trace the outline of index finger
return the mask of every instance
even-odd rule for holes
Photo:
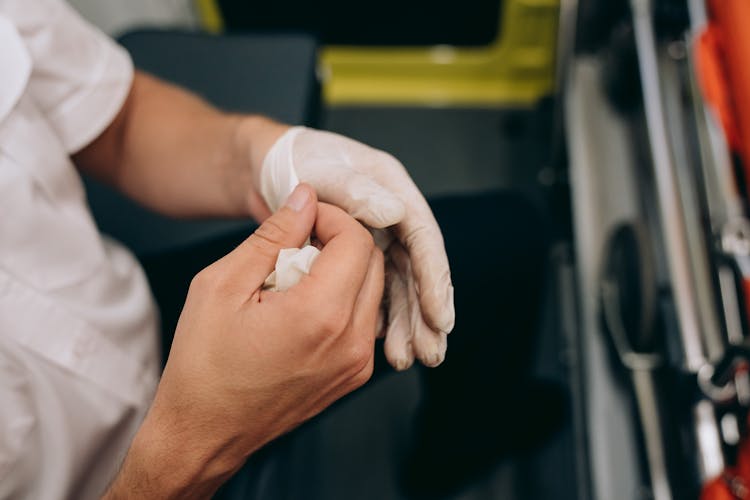
[[[441,231],[427,202],[401,162],[388,153],[380,151],[374,155],[375,164],[382,166],[372,170],[388,175],[376,175],[377,181],[398,195],[406,207],[404,218],[392,228],[397,237],[408,252],[412,266],[412,272],[416,282],[423,318],[431,328],[447,333],[452,330],[455,322],[455,312],[449,264]]]
[[[409,203],[406,217],[394,228],[397,236],[409,254],[413,274],[418,287],[419,300],[424,319],[431,327],[446,333],[453,329],[455,318],[452,283],[449,264],[441,231],[426,201],[420,196],[420,200]]]
[[[366,277],[374,244],[371,234],[357,221],[341,209],[325,203],[318,203],[318,210],[314,228],[316,236],[323,246],[309,273],[309,279],[304,279],[296,286],[288,291],[298,291],[306,296],[315,296],[321,289],[347,311],[351,311]],[[317,290],[305,290],[313,287]]]

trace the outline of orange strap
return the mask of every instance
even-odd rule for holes
[[[750,28],[750,0],[709,0],[710,26],[699,41],[698,51],[700,64],[699,74],[705,96],[718,112],[731,147],[742,159],[745,170],[745,177],[750,183]]]
[[[704,98],[718,116],[730,147],[742,160],[746,179],[750,182],[750,0],[708,0],[711,20],[709,26],[696,42],[696,62],[699,82]],[[750,441],[746,437],[738,453],[736,466],[728,470],[721,476],[706,484],[701,495],[701,500],[746,500],[750,494]],[[743,280],[742,286],[746,299],[746,310],[750,313],[750,282]]]
[[[721,31],[716,25],[710,24],[697,40],[695,48],[696,54],[696,64],[697,76],[703,97],[720,122],[730,147],[737,152],[741,143],[734,116],[732,103],[722,60],[721,43]]]
[[[730,477],[722,476],[715,479],[706,484],[703,489],[700,496],[700,500],[744,500],[733,492],[731,483],[733,479]]]
[[[727,469],[723,474],[707,483],[703,488],[700,498],[700,500],[750,500],[750,441],[747,434],[740,445],[735,466]],[[746,424],[750,431],[750,419]]]

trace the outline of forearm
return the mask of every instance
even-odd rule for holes
[[[165,214],[175,216],[245,216],[257,212],[253,206],[261,201],[254,198],[252,170],[258,170],[266,152],[287,127],[260,116],[245,116],[221,112],[191,93],[142,73],[136,73],[129,96],[115,120],[96,140],[74,155],[73,159],[79,168],[112,185],[140,203]]]
[[[116,477],[101,500],[119,500],[149,498],[178,499],[208,499],[244,463],[244,459],[228,445],[215,442],[220,431],[203,436],[201,426],[197,425],[189,431],[191,427],[179,422],[154,419],[149,415],[135,437]],[[186,429],[182,433],[177,429]]]

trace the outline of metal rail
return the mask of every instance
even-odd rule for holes
[[[688,245],[688,238],[684,217],[684,209],[680,197],[673,154],[671,150],[659,76],[659,69],[652,15],[652,6],[650,0],[631,0],[631,4],[645,114],[658,199],[658,205],[663,233],[672,293],[675,303],[685,367],[690,373],[695,373],[710,360],[705,336],[718,333],[704,331],[700,315],[700,306],[696,297],[695,283]]]
[[[672,149],[660,77],[660,69],[650,0],[630,0],[643,98],[643,104],[650,146],[657,197],[657,201],[664,241],[672,295],[674,300],[685,370],[691,373],[698,373],[701,368],[722,356],[724,342],[718,325],[710,325],[711,312],[715,316],[716,312],[707,310],[712,304],[698,295],[696,287],[704,281],[696,276],[695,258],[700,258],[700,253],[691,255],[691,242],[686,225],[685,213],[675,157]],[[700,479],[704,481],[721,473],[724,467],[718,423],[711,402],[700,401],[692,408],[693,428],[698,457],[698,470]],[[694,251],[696,241],[692,241]]]

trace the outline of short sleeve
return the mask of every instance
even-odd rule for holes
[[[32,60],[32,70],[27,89],[59,137],[68,153],[74,153],[93,141],[114,119],[127,97],[133,78],[133,64],[126,51],[112,40],[81,18],[67,3],[60,0],[0,0],[0,13],[11,21],[20,35]]]
[[[25,90],[31,70],[30,58],[21,39],[12,23],[0,13],[0,67],[5,71],[0,79],[0,124],[13,108]]]

